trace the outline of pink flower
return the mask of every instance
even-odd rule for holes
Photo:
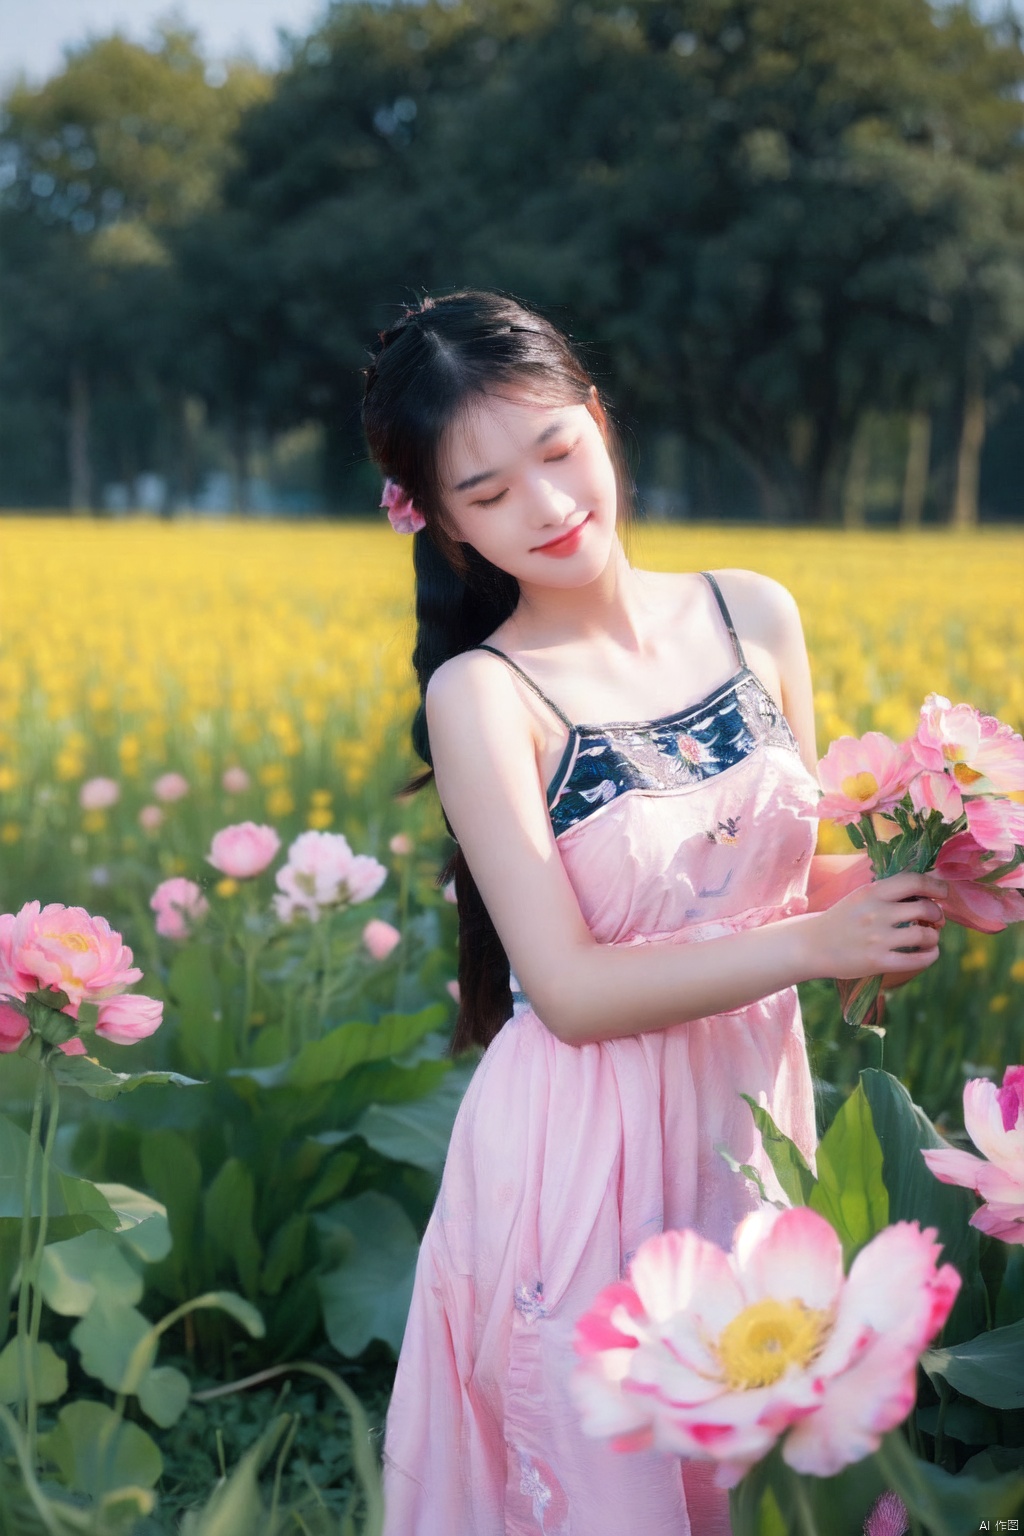
[[[425,527],[425,519],[414,505],[412,500],[397,482],[389,478],[385,480],[380,506],[388,508],[388,518],[394,531],[402,533],[414,533]]]
[[[1024,790],[1024,740],[1008,726],[991,716],[986,716],[964,702],[953,706],[947,698],[933,693],[928,695],[922,708],[917,732],[910,745],[916,761],[925,768],[950,774],[962,795],[1009,793]]]
[[[16,1051],[29,1032],[29,1023],[26,1016],[7,1003],[0,1001],[0,1053],[12,1053]]]
[[[412,853],[413,849],[413,843],[410,837],[404,833],[397,833],[389,841],[389,848],[392,853],[398,856],[406,856]]]
[[[140,809],[138,817],[139,824],[147,831],[155,831],[162,825],[165,819],[165,812],[157,805],[146,805]]]
[[[443,898],[448,903],[453,904],[457,904],[457,898],[454,878],[446,883],[442,889]]]
[[[87,1049],[84,1043],[80,1037],[74,1037],[66,1041],[58,1044],[58,1049],[67,1056],[75,1056],[87,1054]]]
[[[575,1343],[581,1359],[571,1386],[587,1434],[609,1438],[621,1451],[654,1447],[673,1454],[716,1461],[720,1486],[732,1486],[783,1437],[782,1458],[798,1472],[827,1477],[878,1449],[882,1436],[904,1418],[915,1403],[917,1358],[943,1325],[962,1282],[952,1265],[936,1265],[941,1251],[934,1232],[903,1221],[887,1228],[860,1251],[844,1280],[841,1243],[828,1221],[806,1207],[755,1211],[738,1225],[730,1254],[691,1231],[670,1231],[643,1242],[631,1263],[628,1280],[608,1287],[577,1325]]]
[[[379,962],[385,960],[400,941],[401,936],[398,929],[383,920],[371,919],[365,926],[362,933],[362,940],[371,957]]]
[[[457,1005],[460,1003],[460,989],[458,980],[449,980],[446,984],[446,990]]]
[[[243,794],[250,786],[250,777],[244,768],[237,766],[230,766],[224,771],[221,781],[223,789],[230,794]]]
[[[139,994],[127,993],[100,1004],[96,1035],[118,1044],[127,1045],[132,1044],[154,1033],[162,1021],[163,1005],[161,1001]]]
[[[42,909],[37,901],[24,905],[12,920],[8,914],[0,924],[0,994],[24,1000],[27,992],[41,988],[64,990],[75,1009],[83,1001],[97,1001],[115,996],[143,976],[141,970],[132,965],[132,952],[103,917],[93,917],[82,908],[51,904]]]
[[[879,1497],[868,1516],[863,1527],[864,1536],[905,1536],[909,1529],[909,1517],[906,1507],[898,1495],[891,1491],[887,1491]]]
[[[966,802],[965,812],[969,831],[977,843],[986,849],[1007,859],[1012,858],[1016,845],[1024,845],[1024,804],[1005,798],[973,797]]]
[[[270,865],[280,848],[280,837],[273,827],[246,821],[223,828],[214,835],[206,860],[228,877],[239,879],[256,877]]]
[[[115,780],[105,777],[96,777],[82,783],[79,792],[79,805],[86,810],[96,810],[109,808],[120,799],[120,786]]]
[[[819,817],[846,824],[853,822],[866,813],[887,811],[901,800],[918,769],[906,744],[898,745],[882,732],[870,731],[860,738],[845,736],[834,741],[818,765],[820,781],[825,793],[817,808]]]
[[[951,824],[957,821],[963,813],[964,807],[963,798],[953,778],[943,772],[923,770],[910,782],[909,793],[913,809],[920,814],[927,814],[932,811],[938,811],[944,821]]]
[[[921,1153],[933,1174],[942,1182],[973,1189],[985,1203],[973,1214],[970,1225],[1007,1243],[1024,1244],[1024,1064],[1006,1068],[1001,1088],[986,1079],[972,1079],[965,1085],[963,1099],[965,1128],[982,1157],[953,1148],[926,1149]]]
[[[156,887],[150,899],[150,907],[158,915],[155,926],[158,934],[173,939],[184,939],[188,937],[191,929],[209,913],[209,905],[198,884],[184,877],[173,877],[162,882]]]
[[[289,847],[287,863],[277,872],[276,881],[280,894],[274,898],[275,909],[283,922],[291,922],[299,912],[316,921],[322,909],[345,904],[357,904],[372,897],[380,888],[387,876],[386,867],[370,856],[354,855],[344,835],[312,830],[301,834]]]
[[[158,800],[167,803],[174,802],[183,798],[189,793],[190,786],[187,780],[178,772],[168,772],[158,777],[153,786],[153,793]]]
[[[962,926],[989,933],[999,932],[1011,923],[1024,920],[1024,865],[990,883],[982,883],[982,877],[996,870],[1005,860],[980,846],[968,830],[948,839],[940,848],[933,867],[936,874],[948,881],[948,894],[939,900],[946,917]]]

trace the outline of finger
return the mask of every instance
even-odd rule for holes
[[[907,898],[899,903],[900,907],[899,923],[901,924],[913,922],[924,923],[940,927],[945,921],[945,915],[940,904],[930,899],[914,898]]]
[[[936,931],[932,926],[922,923],[912,923],[905,926],[900,925],[898,937],[893,940],[894,947],[900,950],[924,947],[929,949],[938,947]]]
[[[933,963],[939,957],[939,950],[936,945],[933,949],[908,952],[897,950],[891,951],[884,964],[884,972],[912,973],[923,970]]]
[[[905,871],[899,874],[886,877],[876,883],[876,888],[887,900],[904,900],[911,897],[928,897],[932,899],[938,899],[948,895],[948,882],[933,874]]]

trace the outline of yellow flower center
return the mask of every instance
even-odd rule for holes
[[[841,791],[846,798],[858,801],[865,802],[877,794],[879,786],[876,777],[866,770],[844,778],[841,783]]]
[[[952,771],[952,776],[958,785],[962,787],[967,787],[984,777],[981,773],[973,769],[965,761],[955,761]]]
[[[53,940],[68,949],[78,953],[87,953],[91,947],[88,938],[82,934],[75,932],[67,932],[45,931],[45,937]]]
[[[716,1348],[725,1378],[731,1389],[744,1390],[768,1386],[777,1381],[791,1365],[808,1366],[819,1352],[828,1323],[828,1313],[810,1309],[798,1300],[767,1299],[748,1306],[729,1323],[718,1337]]]

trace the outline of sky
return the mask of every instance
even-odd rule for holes
[[[0,90],[22,71],[32,84],[41,82],[62,68],[64,45],[83,43],[90,35],[103,36],[119,29],[135,40],[146,42],[156,21],[174,12],[199,31],[203,51],[214,59],[244,51],[266,66],[278,62],[278,28],[301,35],[308,32],[326,9],[326,0],[176,0],[82,0],[0,0]]]

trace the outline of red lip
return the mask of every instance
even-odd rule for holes
[[[558,537],[541,546],[536,547],[536,552],[557,557],[573,553],[578,544],[580,533],[592,515],[588,513],[584,519],[566,534]]]

